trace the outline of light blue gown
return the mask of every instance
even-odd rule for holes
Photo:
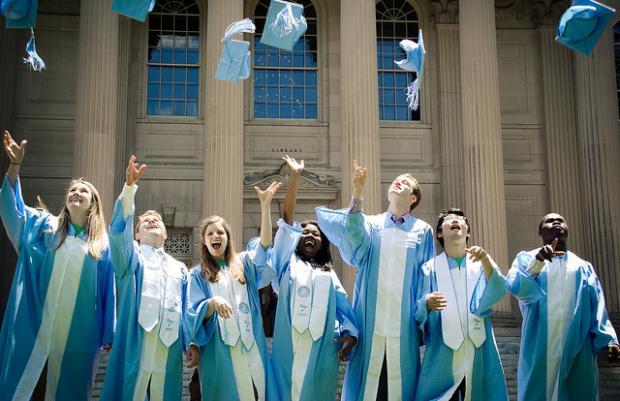
[[[471,384],[471,400],[508,401],[508,397],[505,378],[494,335],[490,317],[493,305],[501,300],[505,293],[505,278],[495,267],[491,275],[487,280],[482,270],[469,304],[470,312],[483,319],[486,336],[485,340],[479,348],[474,348],[474,355]],[[423,267],[424,276],[422,280],[416,315],[417,320],[423,333],[423,337],[426,348],[421,368],[415,401],[428,401],[440,399],[450,389],[455,385],[453,371],[453,356],[455,351],[444,343],[441,314],[437,311],[428,312],[426,306],[426,295],[439,290],[437,282],[437,276],[434,264],[429,261]],[[450,269],[457,267],[452,258],[448,258]]]
[[[124,211],[120,197],[115,204],[109,233],[111,254],[114,265],[118,295],[118,319],[114,342],[105,376],[104,385],[100,399],[108,401],[132,401],[140,368],[145,332],[138,321],[141,299],[144,270],[144,262],[142,258],[139,244],[134,239],[134,212]],[[181,306],[182,316],[178,331],[178,338],[168,349],[165,369],[164,400],[180,400],[182,396],[183,351],[187,349],[188,336],[184,329],[185,294],[187,287],[187,271],[183,263],[178,262],[169,268],[178,269],[182,280]],[[159,330],[159,325],[153,330]]]
[[[401,297],[399,354],[401,381],[401,400],[413,400],[420,365],[419,348],[420,340],[414,315],[416,306],[418,281],[423,263],[435,256],[435,249],[432,228],[424,221],[408,215],[404,223],[398,226],[391,220],[388,213],[368,217],[361,212],[349,213],[349,209],[333,210],[323,207],[317,207],[316,212],[320,228],[338,249],[343,259],[357,270],[353,306],[360,331],[360,337],[350,359],[345,378],[342,399],[346,401],[362,401],[367,381],[375,328],[379,269],[383,234],[387,232],[393,233],[395,228],[410,237],[406,242],[405,269]]]
[[[618,343],[617,336],[609,320],[600,283],[592,265],[569,251],[561,260],[562,268],[569,266],[576,271],[574,292],[575,298],[574,308],[570,314],[564,341],[560,346],[560,353],[552,356],[559,359],[559,378],[557,396],[557,401],[585,401],[598,399],[598,375],[596,353],[612,343]],[[548,311],[548,276],[547,267],[543,268],[539,274],[534,276],[526,269],[539,249],[529,252],[520,252],[516,257],[508,274],[506,283],[507,289],[519,299],[519,304],[523,318],[518,373],[518,401],[540,401],[547,399],[548,329],[548,318],[558,311]]]
[[[359,338],[359,333],[355,323],[355,315],[346,293],[332,269],[330,273],[332,280],[328,299],[313,299],[313,303],[327,304],[324,335],[312,344],[305,374],[301,381],[303,382],[300,400],[305,401],[327,400],[331,401],[335,399],[337,390],[339,361],[337,355],[340,347],[334,339],[347,335]],[[272,350],[273,367],[281,401],[291,400],[291,382],[294,351],[292,332],[291,298],[295,285],[291,273],[291,264],[303,263],[294,252],[303,230],[297,221],[292,227],[281,219],[277,222],[279,227],[275,237],[272,253],[272,264],[277,274],[278,300]]]
[[[200,346],[200,357],[199,374],[203,401],[239,401],[240,397],[237,388],[230,348],[223,341],[217,320],[218,312],[216,311],[205,321],[209,301],[213,296],[208,282],[202,277],[200,264],[190,269],[187,298],[188,306],[186,320],[191,342]],[[264,369],[264,373],[266,389],[266,401],[278,400],[277,392],[262,322],[261,308],[258,290],[268,285],[275,277],[275,273],[269,264],[267,250],[262,247],[258,238],[254,238],[248,243],[247,251],[238,255],[242,260],[245,276],[254,337],[254,346],[258,348]]]
[[[100,346],[112,343],[114,331],[114,278],[108,250],[104,250],[101,260],[96,260],[89,256],[86,249],[87,235],[83,233],[78,235],[70,225],[66,242],[57,250],[58,235],[54,232],[58,219],[47,212],[28,207],[24,203],[18,178],[12,185],[6,176],[0,194],[0,215],[9,237],[18,254],[18,260],[0,334],[0,400],[29,400],[46,363],[47,375],[46,392],[51,399],[79,401],[89,401]],[[55,267],[55,260],[84,261],[79,266],[64,263],[61,268]],[[67,282],[72,282],[76,285],[69,292]]]

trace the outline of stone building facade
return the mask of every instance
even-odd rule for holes
[[[169,250],[189,264],[198,262],[198,220],[211,214],[220,214],[231,223],[239,244],[258,234],[260,210],[252,186],[286,178],[279,159],[284,153],[305,161],[307,168],[300,188],[298,218],[312,217],[315,205],[348,206],[352,158],[369,168],[365,209],[377,213],[387,205],[385,193],[391,180],[402,171],[410,171],[421,181],[423,200],[414,213],[434,226],[440,208],[461,206],[473,221],[471,242],[485,247],[506,272],[516,252],[538,246],[537,223],[551,209],[568,217],[571,249],[594,263],[606,293],[608,309],[617,325],[620,320],[620,133],[616,79],[620,47],[611,29],[604,34],[591,57],[582,56],[554,42],[556,22],[568,1],[544,0],[304,0],[309,28],[295,54],[276,53],[257,44],[267,0],[161,0],[145,24],[110,12],[111,1],[40,0],[36,31],[38,51],[48,64],[46,72],[31,72],[20,62],[28,32],[0,29],[0,125],[30,142],[22,170],[24,195],[30,205],[39,194],[53,210],[59,209],[68,178],[82,176],[94,182],[104,198],[107,216],[122,185],[127,157],[132,153],[149,166],[136,197],[138,211],[160,209],[170,232]],[[226,26],[245,17],[253,18],[259,27],[256,36],[246,35],[253,52],[252,77],[236,84],[214,80]],[[388,60],[400,57],[394,46],[402,36],[417,37],[417,28],[422,29],[427,53],[419,112],[411,113],[403,108],[402,82],[409,82],[413,76],[397,72]],[[14,267],[14,255],[4,234],[0,251],[0,307],[4,310]],[[519,311],[509,297],[497,307],[498,321],[513,322]],[[340,263],[337,269],[351,295],[354,271]],[[273,206],[274,222],[282,208],[283,188]],[[620,9],[620,1],[606,2]]]

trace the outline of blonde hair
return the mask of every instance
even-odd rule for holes
[[[108,239],[101,198],[93,184],[80,178],[71,181],[67,189],[67,193],[75,184],[83,184],[91,191],[92,199],[88,211],[88,215],[86,227],[86,233],[88,237],[87,245],[89,255],[93,258],[99,260],[102,256],[103,252],[108,246]],[[57,232],[59,236],[59,240],[56,249],[58,249],[64,242],[68,234],[69,225],[71,221],[69,211],[66,205],[66,195],[65,202],[58,217],[58,225]]]
[[[230,227],[226,221],[221,216],[213,215],[202,220],[200,224],[201,250],[200,254],[201,264],[201,271],[205,279],[212,283],[219,282],[220,266],[218,262],[209,251],[205,243],[205,232],[209,225],[218,223],[222,225],[227,235],[227,245],[224,254],[224,259],[228,269],[232,276],[242,284],[246,284],[243,267],[232,244],[234,242],[232,237]]]

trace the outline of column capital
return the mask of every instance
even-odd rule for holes
[[[431,15],[432,21],[436,24],[458,24],[458,17],[459,5],[457,0],[432,0],[430,3],[431,11]]]
[[[538,26],[543,25],[556,26],[560,17],[568,5],[568,0],[535,0],[531,6],[532,19],[535,21]]]

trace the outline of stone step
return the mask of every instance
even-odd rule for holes
[[[513,336],[497,336],[496,340],[505,373],[509,397],[511,401],[516,401],[517,383],[517,371],[519,354],[520,338]],[[606,354],[604,351],[599,357],[599,375],[600,401],[616,401],[620,400],[620,366],[608,363],[606,359]],[[101,391],[104,373],[107,365],[108,353],[102,352],[98,369],[93,388],[92,400],[98,400]],[[185,368],[184,375],[183,397],[182,401],[190,401],[188,384],[193,372]],[[339,375],[339,389],[337,399],[338,401],[340,397],[340,387],[344,378],[345,365],[341,363]],[[268,339],[270,347],[272,339]]]

